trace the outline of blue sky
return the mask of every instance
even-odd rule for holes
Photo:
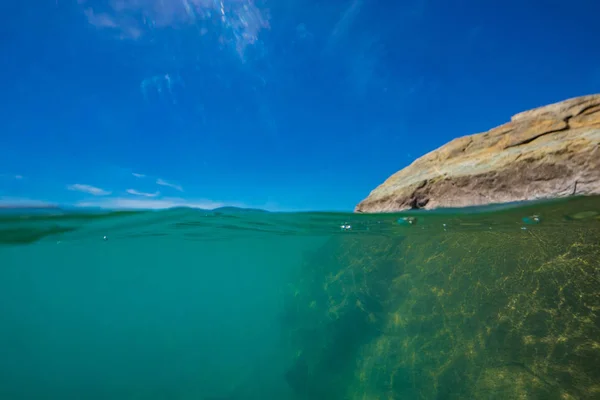
[[[0,203],[46,202],[70,205],[158,208],[177,204],[212,208],[223,205],[258,207],[273,210],[349,210],[389,175],[455,137],[484,131],[509,120],[517,112],[576,96],[600,92],[599,3],[595,1],[511,0],[501,2],[421,0],[407,1],[331,0],[55,0],[2,2],[0,6],[0,48],[2,52],[0,103]]]

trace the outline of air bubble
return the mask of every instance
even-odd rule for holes
[[[530,216],[522,218],[522,221],[526,224],[532,225],[534,224],[538,224],[542,221],[541,220],[540,216],[536,215],[531,215],[533,216]]]
[[[416,224],[417,221],[415,217],[404,217],[397,220],[397,223],[401,225],[412,225]]]

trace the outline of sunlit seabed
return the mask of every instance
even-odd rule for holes
[[[582,197],[565,200],[456,210],[418,211],[390,214],[318,213],[270,213],[257,210],[223,209],[209,211],[183,208],[159,211],[39,210],[0,210],[0,370],[0,399],[56,398],[67,399],[480,399],[575,399],[600,397],[600,198]]]

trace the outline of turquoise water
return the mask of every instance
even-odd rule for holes
[[[304,252],[322,245],[323,238],[285,236],[276,234],[259,235],[235,230],[236,225],[227,223],[224,217],[214,217],[210,229],[194,228],[194,220],[201,224],[203,218],[191,209],[86,220],[65,221],[65,226],[76,225],[79,230],[45,238],[34,244],[2,247],[0,253],[1,354],[0,399],[58,398],[63,399],[182,399],[227,398],[238,389],[273,398],[286,398],[286,387],[280,378],[286,362],[279,351],[280,334],[276,324],[281,307],[282,291]],[[40,224],[61,225],[61,217]]]
[[[586,366],[600,359],[599,285],[600,203],[596,197],[493,209],[373,215],[342,213],[308,213],[286,214],[228,209],[213,211],[178,209],[153,212],[118,212],[46,210],[4,210],[0,216],[0,399],[359,399],[486,398],[535,398],[552,392],[551,398],[591,398],[600,393],[600,375]],[[517,332],[536,322],[508,315],[509,323],[499,315],[512,309],[511,301],[533,295],[529,283],[536,281],[537,293],[556,293],[575,281],[576,295],[554,305],[545,305],[546,319],[560,320],[566,302],[571,302],[570,316],[584,315],[585,322],[519,333],[519,340],[497,339],[504,328]],[[483,296],[509,280],[536,273],[558,260],[580,270],[579,278],[555,276],[547,280],[523,279],[524,286],[506,288],[518,297],[497,298],[498,305]],[[457,287],[460,263],[489,263],[485,269],[474,271],[458,293],[485,286],[487,291],[469,300],[476,307],[468,318],[448,310],[465,308],[456,297],[439,297]],[[539,359],[527,346],[528,341],[560,340],[561,334],[567,350],[538,349]],[[441,275],[429,261],[442,257],[457,263]],[[447,313],[438,326],[426,320],[443,308]],[[499,373],[521,382],[513,385],[495,381]],[[444,363],[451,365],[457,376],[439,372]],[[474,332],[473,338],[456,339],[465,330]],[[436,293],[436,306],[422,293]],[[490,337],[475,344],[479,330]],[[579,332],[578,342],[568,341],[573,332]],[[590,350],[585,354],[577,352],[584,343]],[[439,332],[452,332],[453,342]],[[336,279],[349,271],[348,280]],[[568,252],[579,245],[577,255]],[[449,245],[455,238],[461,245]],[[593,278],[594,285],[583,286]],[[418,329],[410,323],[419,320]]]

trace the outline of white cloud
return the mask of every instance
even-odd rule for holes
[[[146,177],[146,175],[138,173],[132,173],[133,176],[137,178],[142,178]]]
[[[166,181],[160,178],[159,177],[156,181],[156,184],[172,188],[181,192],[183,192],[183,188],[179,185],[172,183]]]
[[[177,207],[186,207],[204,209],[212,209],[226,206],[241,207],[246,207],[242,203],[228,203],[209,200],[188,200],[180,198],[146,199],[116,198],[106,198],[97,200],[80,202],[75,205],[79,207],[95,207],[109,209],[165,209]]]
[[[68,190],[81,192],[89,194],[96,196],[105,196],[111,194],[111,192],[100,188],[89,185],[83,184],[73,184],[66,186]]]
[[[161,193],[159,192],[151,193],[141,192],[134,189],[127,189],[126,192],[132,195],[147,197],[155,197],[159,195]]]

